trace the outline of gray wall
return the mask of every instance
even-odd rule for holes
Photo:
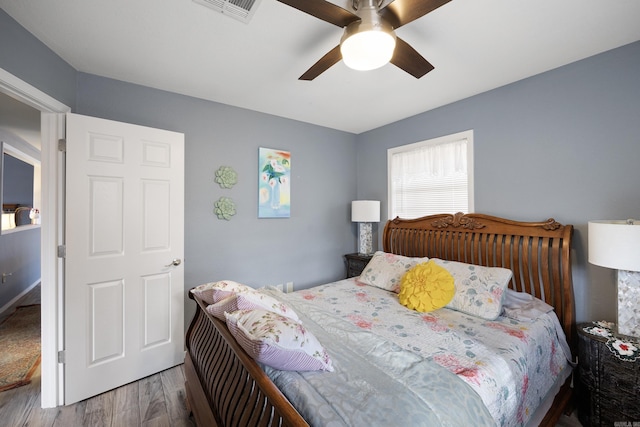
[[[336,280],[346,275],[342,255],[356,250],[355,227],[350,221],[350,201],[356,196],[356,156],[354,135],[286,119],[86,74],[80,73],[78,81],[77,113],[185,133],[185,289],[213,280],[232,279],[255,287],[292,281],[296,290]],[[291,217],[287,219],[257,219],[258,181],[258,147],[282,149],[291,152]],[[213,214],[213,203],[221,196],[233,198],[238,212],[230,221],[220,220]],[[239,175],[238,183],[231,189],[222,189],[214,181],[215,171],[223,165],[232,167]],[[187,303],[187,320],[191,317],[193,304]]]
[[[0,283],[0,308],[5,306],[21,293],[40,280],[41,271],[40,254],[40,227],[0,235],[0,275],[3,273],[10,274],[6,279],[6,283]],[[10,132],[0,128],[0,140],[8,143],[15,148],[36,159],[40,159],[40,154],[33,146]],[[7,175],[0,167],[0,186],[5,189],[12,187],[16,177]],[[31,190],[33,193],[33,184]]]
[[[0,8],[0,68],[16,76],[73,109],[75,105],[76,70],[58,56],[8,15]]]
[[[356,195],[356,156],[354,135],[267,115],[85,74],[80,74],[0,10],[0,67],[8,71],[69,106],[77,113],[181,132],[185,134],[186,173],[185,178],[185,289],[207,281],[230,278],[256,286],[292,282],[299,289],[334,280],[345,275],[342,255],[356,250],[355,227],[350,221],[350,202]],[[292,153],[292,213],[289,219],[257,219],[258,147],[279,148]],[[222,190],[213,180],[215,170],[222,165],[232,166],[239,174],[239,183],[230,190]],[[238,212],[231,221],[218,220],[213,213],[213,202],[222,196],[232,197],[236,203]],[[192,304],[187,303],[187,319],[191,314]]]
[[[292,281],[300,288],[335,279],[343,274],[342,254],[355,250],[355,227],[349,223],[349,202],[356,197],[381,199],[386,213],[386,175],[375,172],[386,169],[386,148],[470,129],[475,131],[475,163],[476,211],[525,220],[540,220],[552,216],[560,222],[575,224],[574,277],[578,320],[605,318],[613,319],[615,311],[615,271],[589,265],[586,260],[586,224],[589,219],[639,217],[640,198],[637,190],[640,124],[640,43],[635,43],[357,136],[258,113],[78,73],[0,10],[0,66],[81,113],[183,132],[186,136],[186,287],[224,277],[233,277],[255,285]],[[257,220],[257,149],[261,146],[292,151],[292,218],[284,220]],[[213,201],[224,194],[235,199],[239,213],[228,223],[212,216]],[[232,190],[221,190],[213,181],[213,173],[221,165],[233,166],[239,173],[240,181]]]
[[[615,271],[590,265],[587,261],[587,221],[597,219],[623,219],[640,216],[640,48],[638,42],[506,86],[358,135],[358,197],[382,200],[384,219],[387,211],[386,175],[376,172],[386,169],[388,148],[470,129],[474,131],[475,211],[526,221],[536,221],[554,217],[558,222],[575,225],[573,252],[577,320],[615,319]]]
[[[35,228],[12,233],[0,235],[0,273],[12,273],[7,278],[6,283],[0,284],[0,309],[7,304],[14,298],[33,284],[40,280],[40,228]]]
[[[2,204],[18,204],[22,206],[30,207],[34,206],[33,196],[34,180],[34,166],[8,154],[4,154],[2,172],[2,178],[0,178],[2,182]]]

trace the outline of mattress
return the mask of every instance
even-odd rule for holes
[[[408,309],[400,304],[395,293],[358,282],[356,277],[292,293],[285,294],[273,289],[262,290],[292,307],[302,317],[306,317],[304,324],[329,348],[340,349],[340,337],[331,337],[340,321],[358,331],[365,331],[379,341],[437,366],[452,376],[446,381],[463,383],[478,396],[496,425],[505,426],[525,426],[553,388],[563,382],[571,373],[570,355],[559,321],[553,312],[541,313],[535,318],[522,320],[512,317],[501,316],[494,320],[487,320],[446,308],[427,313],[421,313]],[[287,374],[265,367],[266,371],[279,386],[306,420],[304,405],[310,402],[299,401],[301,393],[291,392],[296,389],[295,381],[304,381],[304,374],[294,381],[296,374]],[[450,396],[445,411],[466,406],[455,401],[459,391]],[[317,413],[314,402],[308,410],[309,415]],[[362,421],[346,421],[346,425],[359,425]],[[322,396],[323,401],[331,403],[333,396]]]

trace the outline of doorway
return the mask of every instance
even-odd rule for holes
[[[64,137],[64,117],[70,108],[10,73],[0,67],[0,92],[35,109],[40,111],[41,153],[41,263],[41,316],[42,320],[41,403],[42,408],[54,407],[62,404],[62,366],[57,363],[58,351],[62,349],[62,316],[61,289],[63,269],[61,260],[57,258],[57,248],[63,241],[63,207],[61,202],[63,189],[62,182],[63,158],[58,151],[58,140]]]
[[[7,95],[0,93],[0,156],[2,154],[0,172],[0,202],[2,206],[2,225],[0,231],[0,271],[2,279],[0,285],[0,317],[7,339],[14,344],[7,346],[12,355],[8,359],[16,361],[16,369],[25,375],[22,379],[10,369],[3,372],[12,372],[2,377],[3,390],[28,381],[33,372],[39,378],[38,361],[34,359],[39,352],[40,273],[41,268],[40,227],[36,224],[35,214],[40,207],[40,148],[41,144],[40,123],[40,111],[33,108]],[[27,372],[19,368],[19,360],[28,360],[25,369],[33,362],[37,364]],[[14,315],[22,321],[9,321]]]

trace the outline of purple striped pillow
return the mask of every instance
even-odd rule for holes
[[[242,348],[253,358],[259,362],[277,369],[291,371],[333,371],[332,363],[327,352],[311,332],[307,331],[302,324],[294,320],[266,310],[258,309],[254,310],[241,310],[226,314],[226,322],[231,333]]]

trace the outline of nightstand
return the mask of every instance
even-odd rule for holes
[[[579,361],[578,374],[581,383],[578,392],[579,400],[578,405],[580,421],[586,426],[634,425],[640,421],[640,339],[617,335],[615,325],[599,322],[580,324],[577,328],[579,343]]]
[[[347,267],[347,278],[358,276],[360,275],[365,267],[374,255],[365,255],[354,253],[344,255],[346,261]]]

